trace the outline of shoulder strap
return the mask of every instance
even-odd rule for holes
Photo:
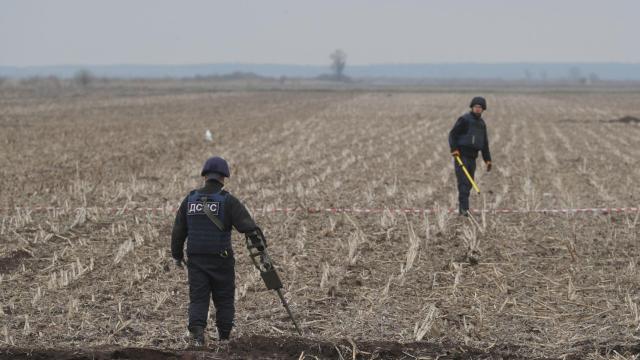
[[[203,210],[206,215],[214,224],[220,231],[225,231],[225,227],[224,225],[216,215],[214,215],[207,205],[207,197],[206,195],[201,197],[201,201],[203,202]]]

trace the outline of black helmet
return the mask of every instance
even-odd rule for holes
[[[201,176],[204,176],[210,173],[216,173],[221,175],[225,177],[230,177],[230,173],[228,164],[222,157],[215,156],[206,160],[204,164],[201,172]]]
[[[476,105],[480,105],[484,111],[487,107],[485,98],[483,97],[474,97],[471,102],[470,105],[470,107],[474,107]]]

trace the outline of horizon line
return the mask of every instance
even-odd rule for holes
[[[304,64],[289,63],[259,62],[208,62],[186,63],[149,63],[123,62],[121,63],[106,63],[102,64],[96,63],[78,63],[44,64],[18,65],[0,64],[0,67],[23,68],[48,67],[84,67],[123,66],[196,66],[219,65],[242,65],[265,66],[283,66],[314,67],[329,66],[329,63],[317,64],[308,63]],[[498,61],[492,62],[469,61],[465,62],[443,61],[441,62],[390,62],[368,63],[347,63],[348,67],[392,65],[397,66],[428,65],[583,65],[640,65],[640,61],[636,62],[631,61],[627,62],[621,61]]]

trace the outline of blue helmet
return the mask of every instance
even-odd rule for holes
[[[221,175],[225,177],[230,177],[230,173],[228,164],[223,158],[216,156],[208,158],[202,167],[201,176],[204,176],[210,173],[216,173]]]
[[[470,107],[474,107],[476,105],[480,105],[484,111],[487,109],[487,106],[485,98],[481,97],[478,96],[473,98],[470,104]]]

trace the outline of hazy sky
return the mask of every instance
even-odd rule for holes
[[[437,1],[420,0],[257,0],[253,1],[171,0],[0,0],[0,65],[103,64],[183,64],[233,62],[257,63],[322,64],[329,63],[328,54],[339,47],[347,53],[349,64],[444,62],[640,62],[638,19],[640,4],[638,0],[464,0]]]

